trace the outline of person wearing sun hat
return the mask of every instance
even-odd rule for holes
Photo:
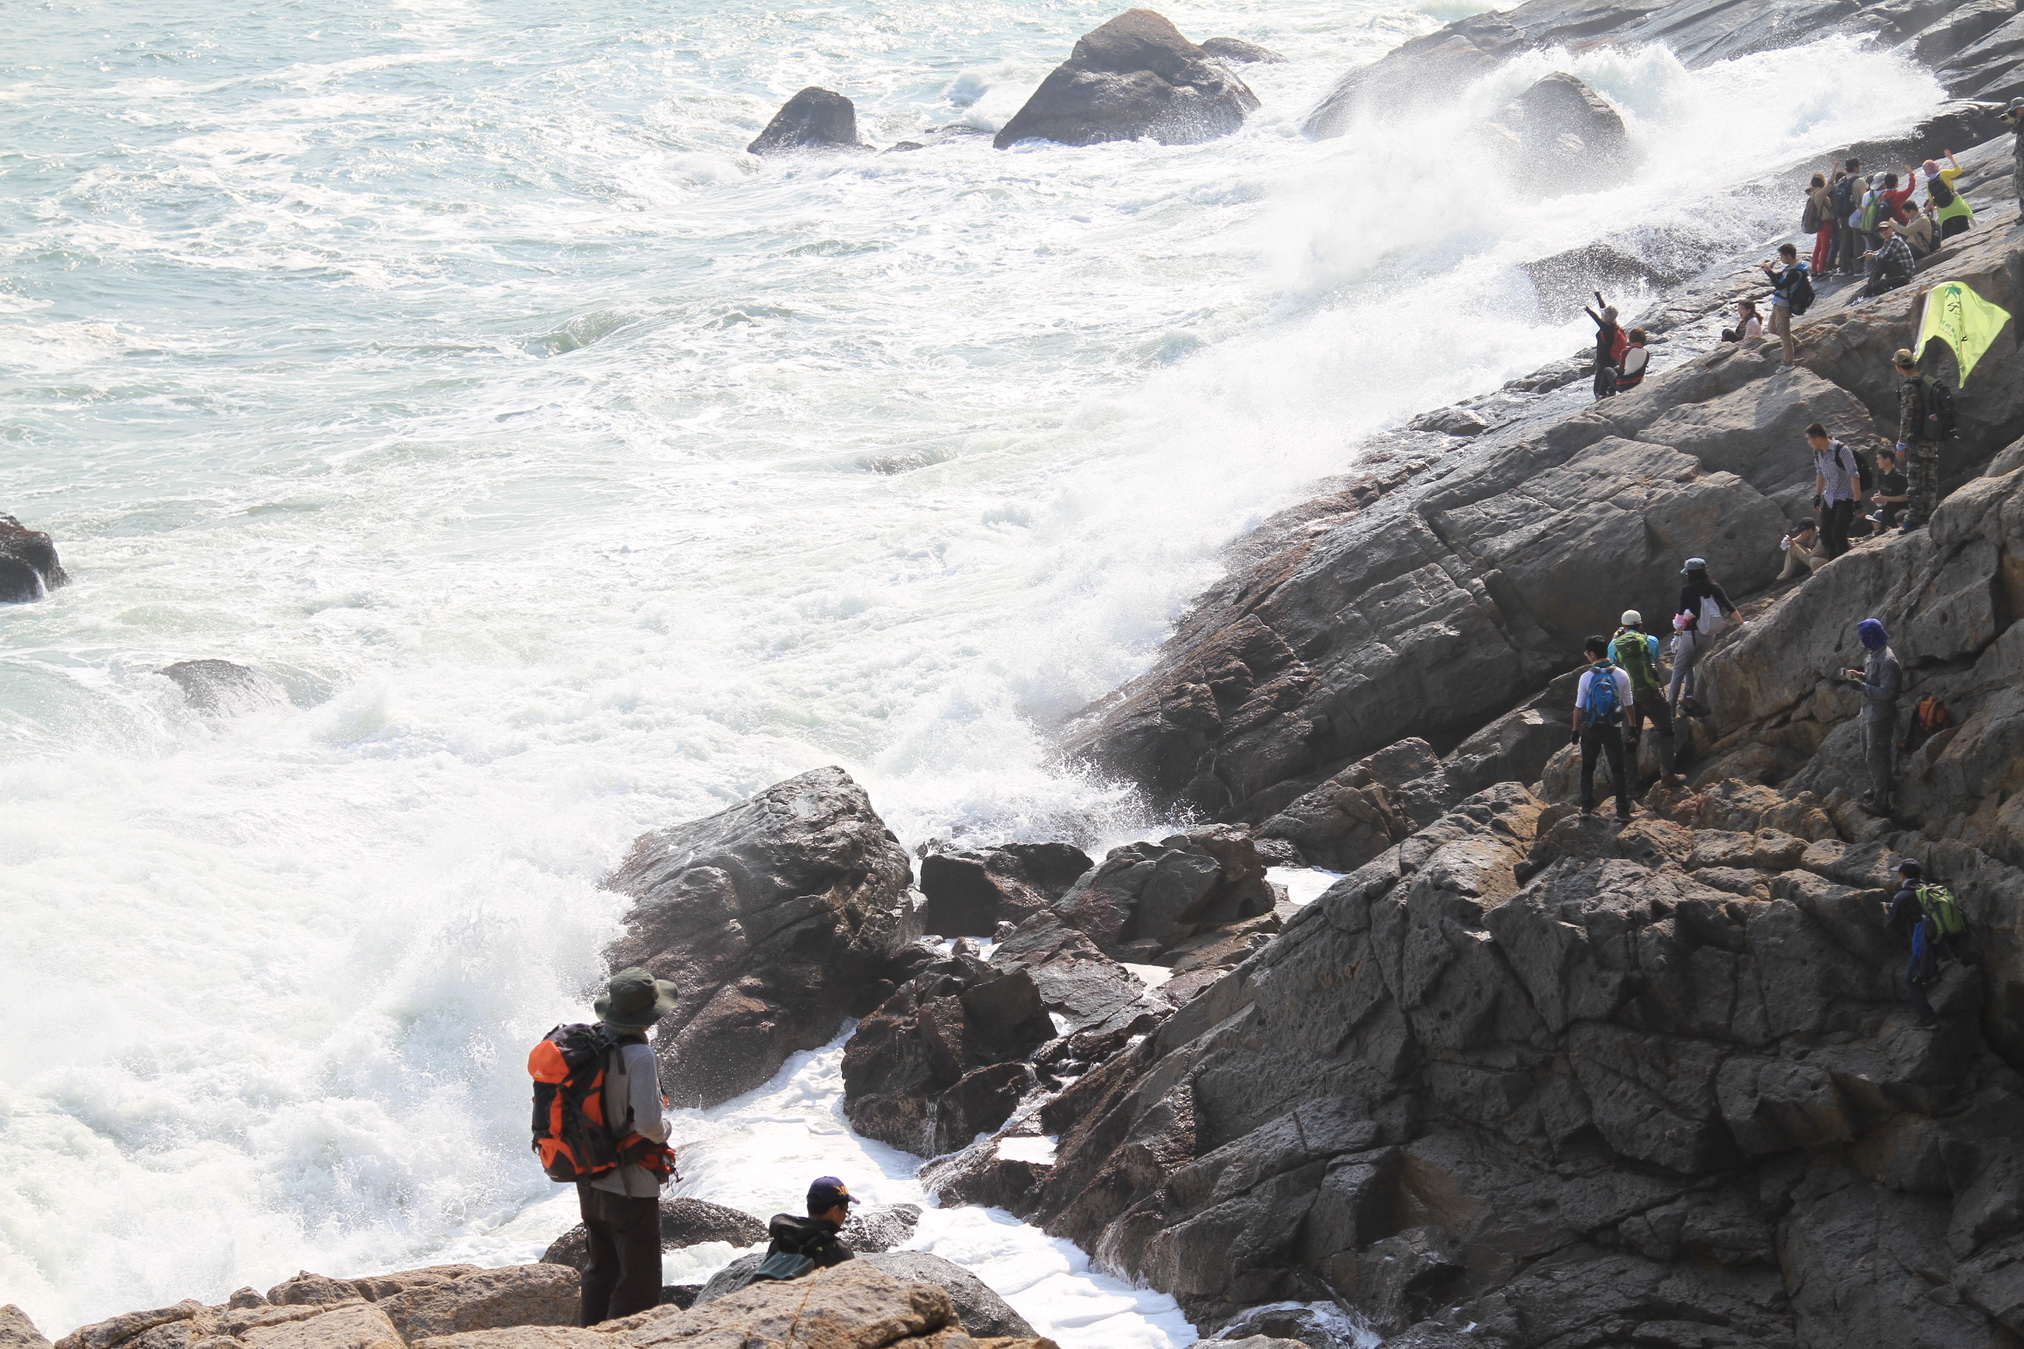
[[[580,1212],[588,1237],[588,1266],[582,1277],[579,1323],[587,1327],[659,1305],[662,1286],[659,1201],[662,1178],[634,1162],[622,1164],[577,1183]],[[598,1020],[614,1041],[603,1086],[603,1110],[616,1139],[635,1133],[652,1143],[665,1143],[669,1133],[656,1057],[648,1042],[648,1031],[676,1008],[677,986],[635,966],[615,973],[593,1004]]]
[[[1845,681],[1862,686],[1861,724],[1865,762],[1871,785],[1861,800],[1864,808],[1874,815],[1887,816],[1891,808],[1893,777],[1893,756],[1898,699],[1902,689],[1903,674],[1900,660],[1889,645],[1889,634],[1879,619],[1867,617],[1857,625],[1857,635],[1867,654],[1865,668],[1846,668],[1840,672]]]

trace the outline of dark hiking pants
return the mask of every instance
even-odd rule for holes
[[[585,1182],[578,1182],[580,1212],[588,1234],[588,1267],[582,1276],[579,1324],[587,1327],[659,1305],[662,1285],[659,1200],[656,1196],[632,1197],[598,1189]]]
[[[1591,724],[1583,727],[1580,738],[1581,758],[1581,805],[1584,810],[1593,810],[1595,803],[1595,771],[1598,752],[1606,755],[1615,793],[1617,815],[1628,818],[1632,810],[1621,729],[1615,725],[1601,726]]]
[[[1634,688],[1634,699],[1627,727],[1625,751],[1627,766],[1632,774],[1636,775],[1637,747],[1645,723],[1649,722],[1657,736],[1657,750],[1662,774],[1669,776],[1675,772],[1677,756],[1673,718],[1664,691],[1655,686],[1649,690]]]

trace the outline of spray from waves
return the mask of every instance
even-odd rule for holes
[[[617,909],[595,882],[638,829],[696,815],[815,762],[844,761],[906,840],[964,832],[1113,839],[1152,825],[1123,792],[1048,767],[1045,727],[1138,668],[1230,536],[1356,458],[1385,423],[1571,351],[1583,334],[1540,313],[1514,264],[1647,219],[1755,238],[1785,217],[1728,179],[1911,118],[1931,83],[1888,56],[1829,48],[1686,73],[1661,54],[1575,57],[1573,68],[1627,105],[1648,166],[1615,193],[1526,204],[1459,148],[1461,130],[1553,61],[1501,70],[1413,130],[1310,145],[1296,123],[1344,58],[1429,26],[1425,13],[1309,6],[1281,33],[1242,8],[1185,19],[1188,31],[1237,30],[1313,60],[1250,72],[1269,105],[1240,136],[1205,147],[993,150],[974,142],[844,164],[754,166],[734,153],[785,93],[815,79],[858,91],[884,137],[1012,107],[1063,46],[1015,6],[930,12],[918,38],[868,9],[793,42],[735,40],[751,13],[727,6],[670,35],[590,12],[565,30],[445,5],[409,15],[385,54],[256,23],[228,35],[241,67],[29,90],[109,147],[72,167],[40,116],[23,129],[34,163],[10,181],[0,333],[13,501],[56,530],[80,579],[51,603],[7,615],[0,692],[0,896],[16,939],[1,952],[0,1284],[50,1326],[316,1267],[338,1273],[412,1262],[506,1225],[549,1193],[525,1158],[519,1053],[552,1022],[577,1015]],[[154,670],[183,655],[230,655],[281,678],[294,704],[221,724],[190,714]]]

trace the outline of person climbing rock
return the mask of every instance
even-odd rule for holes
[[[1759,265],[1772,283],[1770,331],[1781,343],[1783,353],[1782,366],[1789,367],[1796,362],[1796,344],[1791,332],[1791,325],[1794,296],[1807,274],[1806,266],[1798,260],[1796,247],[1788,243],[1779,246],[1777,262],[1765,261]]]
[[[635,1162],[625,1162],[577,1183],[580,1214],[588,1235],[588,1265],[581,1282],[579,1323],[588,1327],[659,1305],[662,1285],[659,1196],[667,1177]],[[669,1133],[655,1055],[647,1040],[652,1027],[676,1008],[677,987],[637,967],[615,973],[593,1009],[614,1044],[607,1060],[602,1094],[603,1116],[616,1139],[635,1134],[650,1144],[664,1145]]]
[[[1923,167],[1929,202],[1934,210],[1938,242],[1943,245],[1946,240],[1966,231],[1972,226],[1973,210],[1956,184],[1963,171],[1949,150],[1943,153],[1949,167],[1942,169],[1935,160],[1926,160]]]
[[[1824,560],[1831,560],[1847,553],[1849,546],[1849,528],[1860,492],[1860,471],[1855,452],[1841,441],[1831,438],[1823,425],[1817,422],[1808,426],[1805,436],[1812,455],[1815,477],[1814,504],[1820,512],[1821,548]]]
[[[1811,518],[1803,518],[1780,541],[1780,549],[1784,559],[1782,569],[1777,579],[1781,582],[1808,575],[1825,560],[1819,550],[1819,533],[1816,522]]]
[[[1923,875],[1923,867],[1916,860],[1905,859],[1895,868],[1901,883],[1893,898],[1884,905],[1886,926],[1906,932],[1912,945],[1904,976],[1909,998],[1921,1026],[1934,1026],[1938,1020],[1924,990],[1939,978],[1938,962],[1942,956],[1962,964],[1979,963],[1973,942],[1958,902],[1948,889]]]
[[[1907,533],[1927,525],[1939,499],[1938,443],[1926,438],[1928,401],[1931,396],[1927,382],[1921,377],[1912,351],[1899,349],[1893,357],[1893,368],[1900,380],[1898,437],[1895,449],[1907,481],[1906,503],[1900,528]]]
[[[1594,778],[1597,754],[1606,754],[1614,786],[1617,819],[1628,822],[1632,817],[1629,776],[1626,766],[1623,724],[1634,697],[1628,675],[1610,661],[1608,641],[1593,635],[1583,644],[1590,663],[1578,682],[1570,738],[1581,750],[1581,811],[1586,815],[1595,813]]]
[[[759,1279],[788,1279],[854,1259],[854,1253],[838,1237],[848,1219],[850,1206],[856,1202],[841,1179],[825,1175],[813,1181],[806,1196],[806,1215],[776,1214],[768,1223],[770,1242],[766,1258],[753,1276]]]
[[[2024,208],[2024,97],[2011,99],[2007,108],[1999,117],[2013,129],[2013,186],[2019,200],[2020,208]]]
[[[1635,775],[1637,750],[1646,723],[1650,723],[1657,735],[1657,748],[1662,780],[1670,783],[1678,780],[1676,745],[1673,720],[1661,680],[1659,641],[1644,630],[1642,615],[1638,610],[1627,610],[1620,616],[1620,625],[1610,645],[1609,653],[1617,667],[1629,678],[1632,699],[1624,731],[1626,763]]]
[[[1874,815],[1889,816],[1892,804],[1894,742],[1896,737],[1897,704],[1902,688],[1902,667],[1896,654],[1888,644],[1889,636],[1883,624],[1875,618],[1866,618],[1857,625],[1858,638],[1868,655],[1863,669],[1847,668],[1841,672],[1843,678],[1862,687],[1862,706],[1860,716],[1864,755],[1870,786],[1862,798],[1864,808]]]
[[[1627,334],[1627,345],[1619,362],[1615,378],[1615,387],[1618,392],[1636,388],[1644,381],[1648,368],[1649,354],[1646,348],[1647,334],[1642,327],[1632,327]]]
[[[1584,308],[1584,312],[1596,323],[1597,329],[1594,362],[1593,395],[1598,400],[1615,395],[1617,364],[1628,341],[1618,323],[1618,310],[1604,301],[1598,290],[1594,296],[1600,311]]]
[[[1689,558],[1683,567],[1684,582],[1674,620],[1673,665],[1668,702],[1676,717],[1695,695],[1695,666],[1706,648],[1731,621],[1742,622],[1740,613],[1719,585],[1710,578],[1704,558]]]

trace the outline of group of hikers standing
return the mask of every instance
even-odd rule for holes
[[[1816,236],[1810,266],[1814,276],[1868,276],[1865,296],[1877,296],[1906,283],[1916,262],[1973,225],[1973,208],[1956,184],[1963,171],[1949,150],[1943,167],[1936,159],[1870,180],[1857,157],[1813,175],[1807,188],[1800,231]],[[1922,204],[1914,198],[1922,185],[1927,193]]]
[[[557,1026],[531,1053],[528,1066],[535,1081],[534,1146],[551,1178],[574,1181],[587,1241],[587,1266],[582,1275],[578,1324],[588,1327],[659,1305],[662,1295],[660,1192],[676,1175],[667,1143],[671,1127],[648,1034],[677,1006],[678,987],[637,966],[615,973],[593,1005],[597,1023]],[[805,1215],[777,1214],[768,1222],[769,1249],[751,1278],[784,1280],[855,1258],[839,1235],[856,1200],[840,1178],[822,1175],[808,1188]]]

